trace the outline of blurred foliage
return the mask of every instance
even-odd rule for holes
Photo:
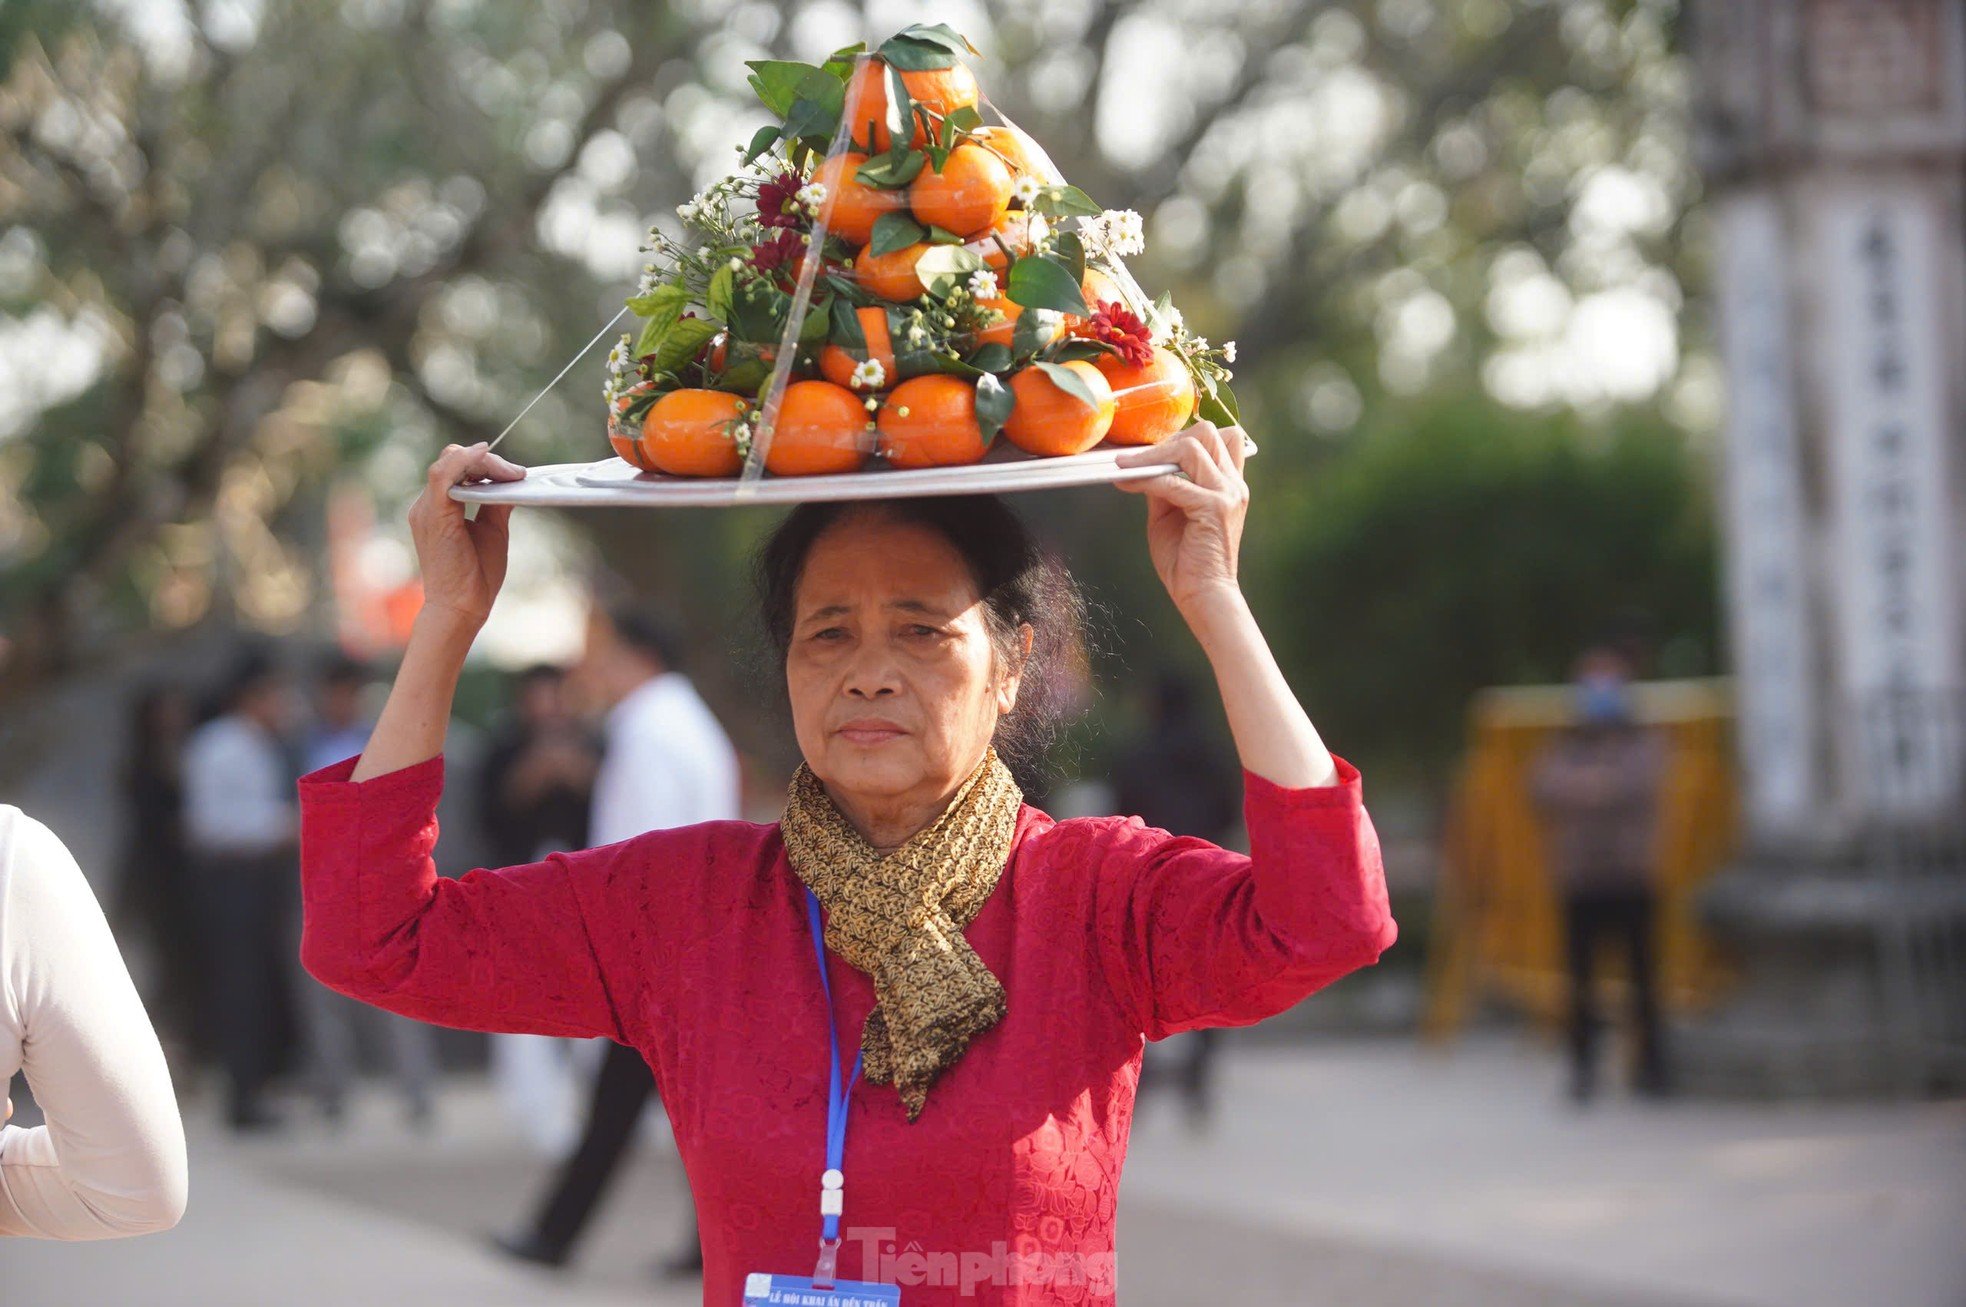
[[[1149,251],[1131,264],[1145,287],[1174,292],[1197,331],[1239,341],[1237,391],[1261,454],[1245,572],[1287,670],[1340,750],[1430,771],[1451,746],[1467,690],[1488,681],[1555,676],[1605,604],[1639,605],[1711,660],[1710,545],[1700,484],[1701,344],[1675,335],[1697,242],[1686,83],[1671,0],[1195,0],[1151,6],[1010,0],[955,20],[988,56],[976,67],[986,93],[1099,202],[1146,215]],[[208,622],[323,634],[321,502],[331,479],[361,478],[393,524],[437,445],[491,436],[603,322],[636,276],[639,235],[716,174],[765,117],[743,79],[746,58],[813,58],[921,15],[830,4],[294,0],[257,6],[134,7],[37,1],[0,9],[0,333],[53,332],[96,359],[81,385],[44,396],[22,368],[0,416],[0,622],[14,643],[13,693],[164,629]],[[771,670],[730,651],[747,647],[744,556],[769,514],[561,514],[602,566],[667,599],[703,635],[697,669],[752,747],[784,744],[769,714]],[[1109,492],[1059,492],[1026,503],[1114,619],[1097,667],[1108,684],[1199,657],[1156,588],[1139,542],[1138,504]],[[506,443],[526,463],[600,456],[599,356],[541,403]],[[1083,755],[1096,768],[1129,721],[1126,695],[1109,698]],[[1651,350],[1625,350],[1569,328],[1616,319],[1651,332]]]

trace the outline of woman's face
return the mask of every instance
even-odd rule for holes
[[[915,805],[934,811],[980,763],[1001,716],[1013,707],[1019,682],[994,654],[979,593],[962,556],[940,533],[868,509],[841,519],[813,543],[795,591],[794,622],[785,666],[795,731],[805,761],[836,798],[852,806],[890,811]]]

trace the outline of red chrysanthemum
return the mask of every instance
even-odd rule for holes
[[[770,273],[787,268],[796,268],[800,257],[807,247],[797,231],[786,229],[779,231],[770,239],[752,247],[751,262],[761,272]]]
[[[1099,305],[1095,313],[1076,328],[1075,334],[1112,346],[1128,365],[1141,366],[1150,362],[1152,357],[1150,333],[1142,320],[1120,301],[1105,301]]]
[[[757,210],[760,223],[766,227],[797,228],[806,225],[808,218],[804,206],[797,200],[797,193],[805,184],[805,180],[797,171],[785,170],[772,179],[761,183],[757,199]]]

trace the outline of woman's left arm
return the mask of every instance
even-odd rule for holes
[[[1211,664],[1241,762],[1247,770],[1279,786],[1292,789],[1333,785],[1340,779],[1333,760],[1283,676],[1241,590],[1237,573],[1240,540],[1249,502],[1249,488],[1243,476],[1244,432],[1201,421],[1166,442],[1120,456],[1120,466],[1174,464],[1181,473],[1119,483],[1120,487],[1148,499],[1148,542],[1154,565],[1175,604],[1201,644]]]
[[[1249,493],[1241,475],[1242,431],[1203,424],[1161,445],[1124,457],[1124,463],[1173,462],[1185,473],[1124,484],[1149,498],[1148,539],[1157,571],[1210,658],[1242,762],[1249,856],[1127,822],[1099,824],[1081,863],[1094,866],[1094,920],[1101,960],[1115,996],[1136,1028],[1153,1038],[1197,1027],[1245,1025],[1275,1014],[1342,976],[1375,961],[1396,939],[1376,834],[1363,806],[1358,772],[1329,753],[1287,685],[1236,584],[1236,556]]]

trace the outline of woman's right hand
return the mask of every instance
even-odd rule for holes
[[[407,514],[421,571],[425,608],[442,610],[479,627],[485,622],[506,574],[510,505],[480,505],[475,519],[466,518],[466,505],[449,497],[452,486],[475,481],[515,481],[525,477],[525,469],[498,456],[483,442],[467,447],[448,445],[429,469],[426,486]]]

